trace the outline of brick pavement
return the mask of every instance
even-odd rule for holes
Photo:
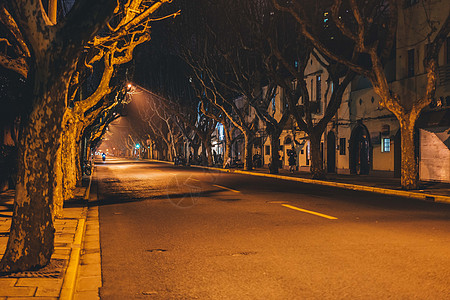
[[[67,286],[66,277],[70,260],[73,256],[76,244],[76,236],[84,235],[84,230],[81,226],[86,218],[87,214],[87,209],[84,205],[80,205],[80,200],[67,203],[63,210],[63,216],[55,220],[55,250],[51,258],[51,262],[49,266],[41,270],[34,272],[25,272],[18,274],[14,274],[7,277],[0,277],[0,300],[39,299],[45,300],[56,299],[68,299],[73,297],[73,291],[70,290],[69,297],[62,297],[61,291],[65,288],[74,290],[74,286]],[[0,194],[0,259],[5,251],[10,229],[14,196],[14,190],[10,190]],[[78,200],[83,198],[87,188],[78,188],[76,192]]]

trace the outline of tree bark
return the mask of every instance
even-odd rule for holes
[[[321,144],[321,133],[311,133],[309,135],[311,151],[311,173],[313,178],[316,179],[325,179],[326,177],[325,172],[323,166],[323,162],[321,150],[320,148]]]
[[[278,174],[279,172],[280,165],[279,160],[279,155],[280,143],[279,138],[281,134],[282,133],[278,131],[274,131],[270,133],[271,156],[271,162],[269,168],[269,172],[272,174]]]
[[[211,140],[206,136],[199,136],[202,144],[202,157],[203,155],[205,159],[206,158],[208,167],[209,166],[213,166],[212,148],[211,144]],[[202,162],[203,164],[203,159]]]
[[[253,145],[252,140],[253,136],[248,132],[244,132],[244,170],[252,170],[253,168],[252,155],[252,151]]]
[[[173,161],[173,156],[171,144],[169,141],[164,141],[166,142],[167,154],[167,161]]]
[[[221,167],[225,168],[227,161],[231,154],[231,148],[232,142],[231,131],[225,128],[225,124],[224,124],[225,142],[225,148],[223,160],[223,166]]]
[[[50,26],[42,11],[42,3],[38,1],[12,1],[11,6],[16,20],[32,52],[27,78],[29,96],[33,107],[22,134],[19,145],[18,173],[15,199],[10,234],[5,253],[0,263],[0,272],[14,272],[41,268],[49,262],[54,249],[54,235],[53,210],[60,194],[62,199],[62,172],[59,158],[62,135],[62,122],[67,100],[68,88],[71,76],[75,68],[77,59],[85,42],[91,39],[113,13],[116,3],[104,0],[94,2],[78,1],[61,26]]]
[[[36,87],[52,87],[45,93],[36,93],[42,95],[36,102],[34,109],[20,139],[17,184],[11,229],[6,251],[0,264],[0,271],[5,272],[14,272],[39,268],[45,266],[49,261],[54,249],[54,234],[53,211],[55,202],[60,192],[60,182],[57,178],[62,175],[61,164],[57,161],[60,157],[61,133],[61,125],[64,106],[55,103],[64,103],[64,94],[60,91],[67,91],[68,80],[60,80],[52,84],[49,77],[42,76],[36,80]],[[53,110],[47,109],[53,106]]]
[[[54,157],[55,163],[55,169],[54,174],[55,178],[54,180],[53,201],[52,214],[54,218],[62,217],[63,206],[64,202],[64,179],[62,167],[63,167],[62,154],[62,145],[60,144],[56,152],[56,156]]]
[[[419,187],[418,162],[417,162],[414,149],[415,149],[414,134],[414,122],[410,123],[405,120],[400,121],[401,137],[401,170],[402,168],[401,177],[401,184],[403,189],[409,190],[414,189],[418,189]]]

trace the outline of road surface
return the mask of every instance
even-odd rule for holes
[[[99,185],[99,207],[103,286],[100,291],[101,299],[395,299],[450,299],[450,206],[413,200],[266,178],[208,171],[196,168],[177,167],[162,163],[108,159],[97,165],[97,177]]]

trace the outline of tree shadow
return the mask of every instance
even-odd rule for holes
[[[220,189],[215,189],[211,190],[196,192],[164,193],[158,195],[138,197],[130,197],[126,195],[122,194],[104,194],[104,199],[99,199],[89,202],[88,205],[89,207],[98,206],[103,206],[124,203],[136,202],[140,202],[148,200],[170,200],[188,198],[186,197],[195,198],[203,198],[208,197],[219,192],[224,192]]]

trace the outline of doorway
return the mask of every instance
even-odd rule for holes
[[[350,150],[349,154],[350,158],[349,162],[350,172],[353,174],[359,174],[364,175],[369,173],[371,166],[371,157],[372,157],[369,132],[365,126],[359,123],[352,132],[350,140]]]

